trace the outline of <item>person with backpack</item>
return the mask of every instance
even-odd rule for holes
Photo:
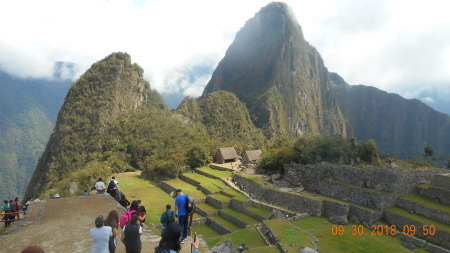
[[[138,202],[138,213],[139,213],[141,217],[145,217],[141,220],[141,227],[145,221],[146,212],[145,205],[144,207],[141,203],[141,200],[137,200]]]
[[[182,235],[182,227],[178,224],[174,222],[175,223],[168,224],[167,229],[166,227],[166,232],[163,234],[158,246],[155,249],[155,253],[176,253],[181,251],[180,238]],[[199,241],[197,238],[192,244],[193,249],[192,253],[199,253]]]
[[[176,213],[176,217],[178,217],[178,222],[181,227],[182,227],[183,231],[181,241],[182,245],[184,243],[188,233],[188,214],[186,207],[188,203],[188,199],[187,195],[183,193],[181,189],[177,189],[176,192],[177,196],[175,199],[175,207],[174,212]]]
[[[120,201],[119,199],[119,204],[125,208],[126,209],[128,209],[128,207],[130,204],[130,203],[126,198],[125,194],[122,194],[121,197]]]
[[[112,235],[109,240],[109,249],[110,253],[115,253],[116,245],[117,247],[116,237],[118,234],[119,220],[119,216],[117,211],[115,210],[111,210],[108,215],[105,221],[104,220],[104,225],[107,226],[111,227],[112,231]]]
[[[163,225],[162,227],[161,236],[164,234],[165,230],[166,227],[170,224],[175,222],[175,215],[174,211],[171,210],[171,206],[172,205],[168,204],[166,206],[166,211],[162,213],[160,220],[160,221]]]
[[[113,198],[117,200],[118,186],[118,182],[116,181],[114,175],[110,181],[109,181],[107,189],[107,193],[109,193]]]
[[[139,216],[140,218],[139,213],[135,212],[134,212],[131,217],[129,224],[123,227],[123,233],[122,231],[121,241],[125,244],[126,252],[127,253],[140,253],[142,248],[142,246],[140,236],[142,233],[142,228],[140,225]]]
[[[139,206],[138,201],[133,201],[131,204],[129,209],[121,216],[120,221],[120,227],[122,228],[130,222],[132,214],[134,213],[138,213],[139,215],[138,210]],[[144,216],[140,216],[138,217],[139,221],[140,222],[145,219],[145,214]]]
[[[11,206],[8,200],[4,200],[4,204],[5,202],[3,209],[4,214],[2,220],[4,220],[5,226],[5,228],[9,226],[10,226],[11,222],[10,220],[11,214]]]

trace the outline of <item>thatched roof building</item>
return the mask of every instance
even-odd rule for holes
[[[242,159],[242,164],[244,165],[255,164],[261,159],[262,151],[260,150],[254,150],[250,151],[246,151],[243,156]]]
[[[234,147],[227,147],[225,148],[220,148],[216,154],[215,157],[215,162],[220,164],[234,162],[238,159],[238,156],[236,151]]]

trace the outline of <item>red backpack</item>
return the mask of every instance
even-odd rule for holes
[[[128,209],[121,217],[119,223],[120,223],[120,227],[123,229],[124,226],[128,224],[131,219],[131,217],[132,213],[137,212],[136,210],[132,210]]]

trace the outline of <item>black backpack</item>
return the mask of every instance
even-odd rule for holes
[[[114,180],[110,180],[110,181],[107,188],[107,193],[109,193],[113,190],[115,189],[115,184]]]
[[[192,196],[188,195],[187,194],[186,209],[187,214],[189,214],[193,212],[195,208],[195,200]]]
[[[169,224],[175,222],[175,220],[174,213],[172,212],[170,212],[170,215],[167,211],[165,212],[166,224]]]

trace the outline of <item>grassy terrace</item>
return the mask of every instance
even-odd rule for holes
[[[249,211],[258,215],[268,220],[272,213],[273,212],[269,210],[264,208],[257,208],[252,206],[248,206],[244,208],[248,210],[250,210]]]
[[[168,204],[174,205],[174,198],[169,196],[169,194],[158,187],[156,183],[141,179],[140,177],[140,173],[123,173],[116,175],[116,179],[119,181],[120,190],[126,195],[127,199],[131,202],[131,201],[140,199],[147,210],[146,223],[153,223],[157,225],[160,224],[160,219],[161,213],[165,211],[165,205]]]
[[[249,216],[239,212],[239,211],[236,210],[231,208],[223,208],[225,209],[221,209],[221,211],[242,221],[249,225],[261,223],[257,220],[252,217]]]
[[[311,233],[319,239],[321,252],[350,253],[358,253],[362,252],[367,253],[392,252],[412,252],[402,245],[402,240],[393,236],[383,234],[383,235],[371,235],[371,229],[364,227],[362,236],[354,232],[353,225],[357,228],[360,224],[349,223],[348,225],[343,226],[344,229],[342,235],[332,233],[332,228],[333,224],[329,223],[328,219],[324,217],[315,217],[311,216],[293,222],[292,224]],[[418,248],[417,252],[428,252],[425,248]]]
[[[204,187],[210,191],[212,192],[216,192],[230,188],[225,183],[218,179],[213,179],[197,173],[184,173],[183,176],[185,176],[198,182]]]
[[[235,196],[232,198],[240,201],[244,201],[248,200],[248,199],[245,195],[240,192],[239,192],[232,188],[231,188],[224,190],[224,192],[233,195],[231,196]]]
[[[229,230],[233,232],[241,229],[241,228],[232,223],[220,216],[216,215],[207,217],[215,221],[219,224],[220,224],[225,227],[229,229]]]
[[[214,193],[216,194],[208,195],[214,198],[223,202],[229,202],[231,198],[227,196],[220,193]]]
[[[197,187],[181,180],[177,178],[168,181],[164,181],[168,184],[177,189],[180,188],[184,193],[192,196],[196,199],[199,199],[206,198],[206,194],[205,194],[201,191],[197,189]]]
[[[198,235],[202,235],[205,240],[208,240],[213,237],[220,236],[220,232],[219,234],[218,232],[207,225],[205,224],[201,225],[192,227],[192,232],[196,232]]]
[[[204,172],[210,175],[214,176],[218,178],[222,178],[231,177],[232,173],[231,171],[223,171],[217,170],[207,167],[203,167],[201,168],[195,169]]]
[[[427,197],[412,193],[411,193],[403,195],[399,198],[412,201],[423,206],[429,207],[429,208],[440,211],[450,214],[450,206],[437,202],[432,198]]]
[[[425,189],[430,189],[428,188],[432,185],[430,184],[421,184],[417,185],[417,187]]]
[[[206,203],[199,203],[195,205],[200,208],[206,212],[208,213],[217,212],[215,211],[219,210],[214,207],[210,205],[205,202]]]
[[[234,247],[237,248],[241,244],[245,242],[250,249],[254,248],[258,248],[262,247],[267,246],[267,244],[259,233],[253,226],[248,226],[247,228],[228,234],[213,238],[207,241],[208,247],[212,247],[218,243],[220,243],[229,239],[232,241]],[[255,252],[279,252],[278,250],[276,251],[252,251]],[[273,249],[268,249],[271,250]]]
[[[292,224],[285,220],[265,220],[266,225],[270,227],[272,231],[280,241],[284,248],[291,252],[298,252],[301,246],[306,246],[314,249],[315,245],[311,242],[314,240],[307,232],[303,231],[298,231]],[[294,247],[289,246],[294,243],[298,243],[298,246]],[[332,252],[330,251],[323,251],[326,252]]]
[[[398,207],[390,207],[385,210],[387,210],[393,213],[397,214],[415,221],[420,223],[424,225],[433,225],[435,226],[437,230],[441,230],[450,233],[450,225],[422,216],[417,215],[409,212],[405,209]],[[410,224],[404,224],[407,225],[412,225]]]

